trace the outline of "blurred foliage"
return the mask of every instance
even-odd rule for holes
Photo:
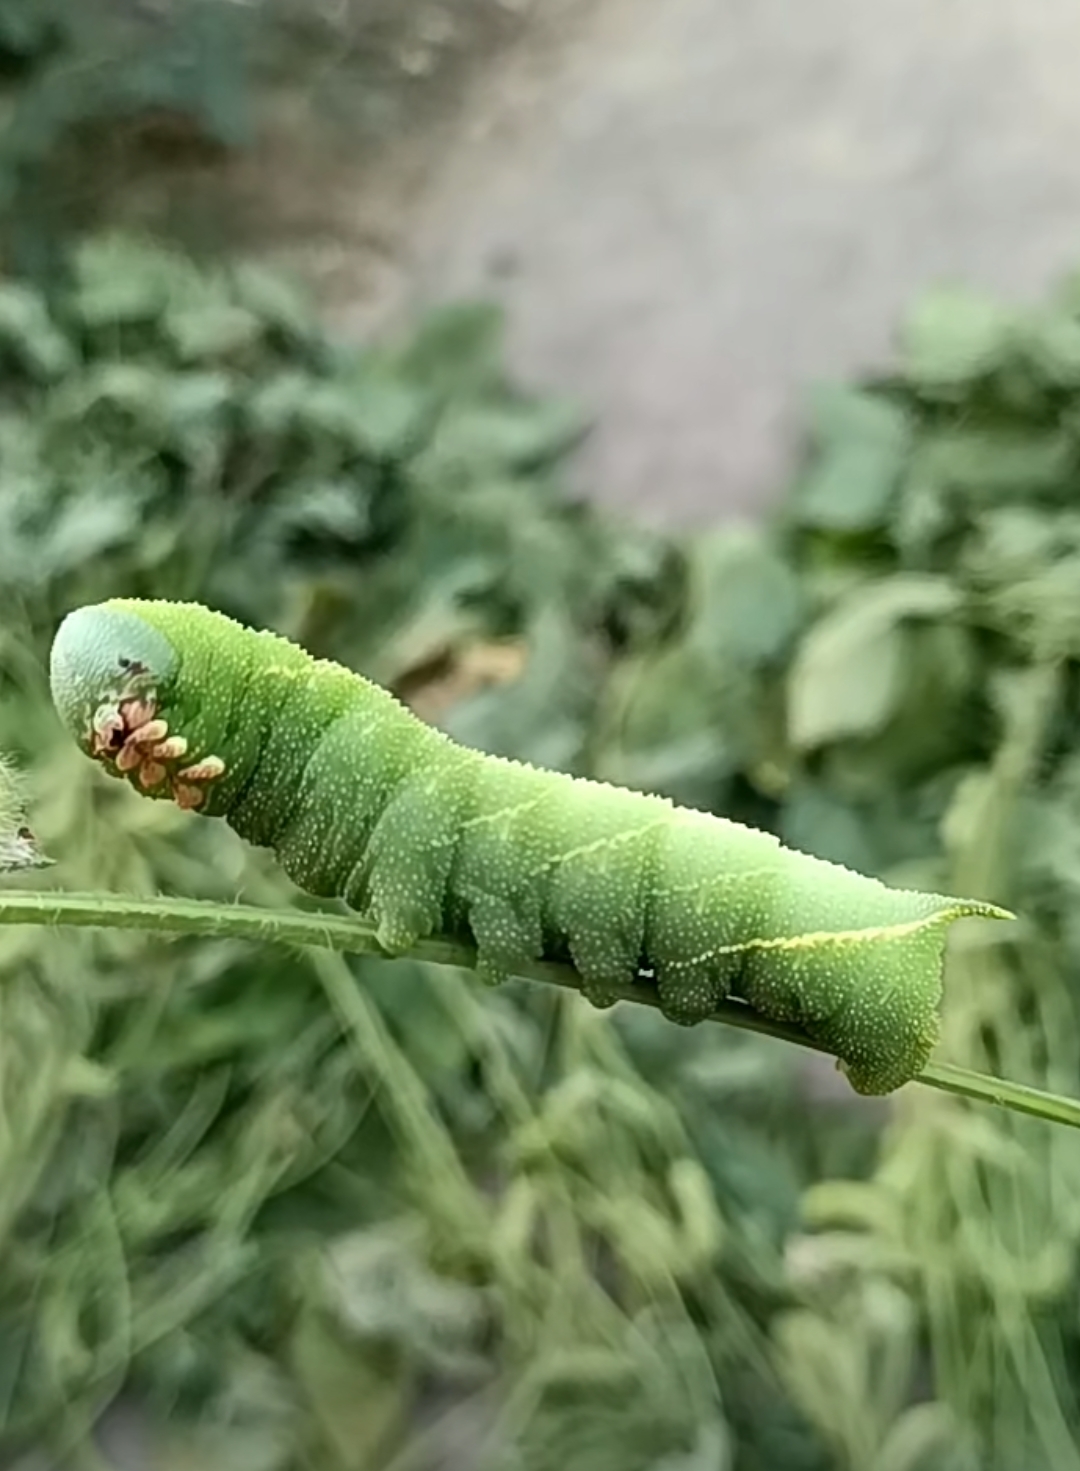
[[[827,1453],[783,1390],[766,1335],[770,1315],[788,1299],[781,1252],[803,1185],[827,1173],[817,1141],[798,1137],[790,1054],[763,1039],[677,1033],[649,1014],[614,1023],[572,998],[525,986],[492,993],[440,969],[107,934],[34,934],[0,932],[0,1234],[0,1421],[5,1449],[40,1441],[80,1448],[99,1411],[126,1384],[151,1408],[166,1465],[207,1468],[440,1466],[628,1468],[825,1467]],[[583,772],[596,769],[601,698],[611,670],[675,630],[683,602],[742,596],[692,572],[680,552],[657,537],[611,526],[560,491],[559,467],[583,430],[567,406],[525,397],[503,378],[498,315],[470,304],[434,313],[406,341],[368,350],[334,345],[292,291],[249,265],[198,271],[184,255],[114,236],[88,240],[50,297],[12,280],[0,286],[0,744],[29,768],[35,822],[64,886],[303,902],[265,854],[246,850],[219,824],[191,821],[104,782],[59,730],[48,700],[44,666],[55,623],[73,605],[114,593],[198,599],[289,634],[394,686],[430,719],[488,748]],[[869,1121],[851,1117],[828,1133],[828,1161],[863,1159],[872,1145]],[[776,648],[763,629],[742,651],[749,667]]]
[[[294,195],[310,182],[297,176],[314,168],[326,185],[339,155],[355,161],[360,151],[440,116],[475,58],[498,46],[521,20],[504,0],[0,0],[0,249],[8,266],[46,278],[63,260],[70,234],[117,223],[159,228],[201,254],[225,249],[241,235],[261,245],[270,219],[286,234],[288,209],[279,195],[286,136],[302,143],[299,157],[283,167]]]
[[[915,305],[900,330],[895,371],[852,385],[823,385],[810,397],[805,452],[776,519],[760,537],[721,533],[690,551],[689,588],[714,589],[688,601],[681,630],[620,667],[608,686],[624,745],[600,763],[625,778],[626,739],[647,732],[636,766],[689,800],[750,813],[795,846],[901,883],[995,899],[1024,917],[1011,937],[959,936],[949,966],[942,1057],[1080,1096],[1077,787],[1080,756],[1080,281],[1072,278],[1034,308],[1010,308],[969,289],[933,290]],[[1080,1228],[1080,1148],[1074,1139],[1025,1121],[963,1109],[917,1091],[898,1100],[869,1178],[818,1183],[802,1199],[812,1235],[789,1241],[790,1281],[808,1302],[772,1325],[784,1381],[843,1467],[950,1464],[1063,1471],[1080,1466],[1080,1338],[1075,1309]],[[676,775],[659,769],[676,736],[688,759]]]
[[[769,759],[765,781],[742,772],[775,799],[775,827],[792,844],[895,880],[996,898],[1023,916],[1010,938],[970,934],[951,955],[941,1056],[1004,1075],[1080,1095],[1077,800],[1080,681],[1080,519],[1080,288],[1070,279],[1034,308],[1010,308],[968,289],[933,290],[917,302],[900,329],[895,371],[856,385],[823,387],[811,398],[806,452],[768,542],[799,579],[808,619],[784,666],[784,748],[757,747]],[[1080,1465],[1080,1341],[1075,1310],[1080,1202],[1080,1147],[1060,1132],[915,1093],[898,1101],[870,1178],[817,1184],[802,1201],[813,1236],[790,1244],[791,1283],[801,1283],[810,1302],[776,1329],[787,1385],[845,1466],[909,1464],[906,1457],[969,1453],[979,1467],[1072,1468]],[[897,1391],[925,1353],[924,1382],[939,1402],[903,1406]]]
[[[577,998],[522,985],[487,993],[471,977],[423,966],[109,934],[24,932],[0,930],[0,1422],[5,1450],[38,1441],[82,1449],[98,1414],[126,1386],[150,1408],[159,1463],[174,1468],[472,1471],[1076,1471],[1080,1145],[1071,1133],[911,1089],[884,1107],[859,1100],[784,1046],[708,1026],[684,1033],[641,1008],[596,1014]],[[903,882],[984,895],[1022,913],[1006,937],[974,927],[952,947],[943,1055],[1066,1093],[1080,1094],[1076,993],[1080,524],[1080,291],[1068,284],[1044,307],[1014,312],[967,294],[931,294],[908,318],[892,376],[814,394],[805,455],[777,520],[766,529],[722,528],[680,544],[614,524],[565,496],[560,472],[582,429],[566,406],[525,396],[503,377],[498,315],[478,304],[440,310],[403,342],[362,349],[332,343],[290,288],[245,263],[200,270],[178,253],[113,236],[88,240],[48,297],[13,280],[0,285],[0,744],[30,769],[35,824],[64,886],[306,904],[268,860],[223,830],[105,783],[56,727],[43,667],[55,623],[70,607],[113,593],[200,599],[373,675],[460,738],[487,749],[642,787],[773,828],[793,844]]]
[[[143,4],[125,0],[0,0],[0,213],[6,250],[24,266],[49,268],[62,244],[64,230],[94,214],[110,192],[114,153],[131,155],[131,146],[150,146],[162,157],[179,148],[210,155],[250,142],[253,127],[250,73],[254,59],[255,8],[225,0],[186,0],[181,4]]]

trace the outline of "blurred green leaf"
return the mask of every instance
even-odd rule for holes
[[[867,392],[836,385],[817,388],[809,403],[810,460],[793,494],[795,515],[802,524],[839,531],[868,531],[882,525],[897,489],[910,451],[910,429],[903,409]]]
[[[914,460],[913,474],[930,479],[942,498],[953,491],[979,501],[1045,494],[1064,499],[1073,493],[1078,469],[1077,444],[1070,435],[1058,429],[1038,427],[1031,428],[992,423],[977,429],[950,429],[927,435]]]
[[[465,302],[437,308],[427,319],[400,356],[400,367],[409,378],[442,395],[483,395],[501,386],[504,321],[500,309],[489,302]]]
[[[1075,315],[1066,315],[1060,310],[1049,307],[1043,312],[1034,312],[1024,327],[1021,340],[1022,350],[1034,373],[1055,387],[1073,390],[1080,386],[1080,322]]]
[[[73,345],[53,321],[45,304],[37,293],[15,283],[5,283],[0,289],[0,351],[33,379],[43,382],[53,382],[76,367],[77,355]]]
[[[196,269],[178,253],[146,241],[119,234],[90,237],[77,249],[72,264],[73,289],[69,307],[80,324],[89,329],[115,329],[127,324],[157,322],[171,306],[198,299],[201,284]]]
[[[789,677],[789,732],[795,746],[806,749],[845,737],[870,735],[880,730],[897,708],[905,675],[905,621],[913,619],[943,618],[959,609],[960,597],[953,585],[943,579],[907,574],[857,588],[815,625],[798,649]]]
[[[706,655],[719,670],[727,663],[753,668],[778,660],[786,652],[795,635],[804,609],[802,593],[796,575],[763,534],[750,528],[725,529],[698,537],[689,550],[688,589],[689,621],[687,644]]]
[[[927,394],[954,393],[1005,366],[1015,348],[1018,333],[1016,315],[991,296],[965,287],[942,287],[924,294],[907,314],[900,335],[901,369],[916,389]]]

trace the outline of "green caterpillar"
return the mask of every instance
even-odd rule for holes
[[[937,1037],[945,932],[953,920],[970,915],[1008,917],[990,904],[900,890],[785,848],[771,835],[652,796],[537,769],[461,747],[414,716],[387,691],[268,632],[255,632],[198,605],[114,600],[70,613],[58,630],[51,656],[51,691],[60,716],[86,752],[146,794],[224,818],[244,839],[273,849],[290,878],[313,896],[337,896],[376,924],[379,941],[391,955],[434,933],[474,940],[481,974],[496,983],[537,958],[572,962],[584,993],[595,1005],[610,1005],[620,988],[641,979],[655,985],[664,1015],[685,1025],[702,1021],[726,995],[739,995],[765,1017],[796,1023],[840,1058],[856,1091],[891,1092],[923,1069]]]

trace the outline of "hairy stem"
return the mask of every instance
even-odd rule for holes
[[[24,892],[0,893],[0,923],[121,929],[185,936],[227,937],[386,957],[370,924],[346,915],[290,909],[265,909],[247,905],[168,898],[136,899],[102,893]],[[946,1064],[928,1064],[915,1083],[1072,1127],[1080,1127],[1080,1101]],[[796,1027],[765,1018],[740,1001],[728,1000],[715,1011],[713,1020],[818,1051],[826,1051]],[[441,965],[475,969],[475,947],[457,940],[430,938],[409,949],[408,958]],[[579,977],[571,967],[548,962],[519,966],[520,977],[579,991]],[[624,987],[624,1000],[658,1007],[657,995],[646,985]]]

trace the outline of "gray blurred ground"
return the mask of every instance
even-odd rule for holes
[[[584,0],[575,6],[536,0],[524,38],[481,79],[418,198],[382,304],[396,305],[472,292],[494,293],[509,305],[514,362],[530,381],[580,397],[599,421],[579,476],[602,500],[658,520],[702,521],[759,504],[776,487],[790,452],[793,404],[806,381],[883,359],[897,315],[919,287],[940,278],[959,277],[1028,295],[1080,258],[1080,0]]]

